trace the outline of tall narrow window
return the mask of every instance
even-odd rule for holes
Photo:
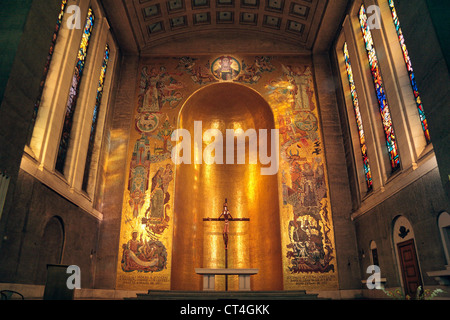
[[[380,111],[388,151],[390,158],[392,173],[400,168],[400,161],[397,143],[390,112],[386,96],[376,53],[373,40],[368,21],[364,5],[362,5],[359,12],[359,19],[369,63],[372,76],[375,88]]]
[[[28,129],[27,142],[28,146],[30,144],[34,128],[38,113],[41,102],[43,92],[48,73],[52,59],[55,48],[57,38],[60,30],[63,17],[67,0],[62,0],[61,5],[60,12],[58,16],[56,25],[55,30],[52,37],[52,41],[50,46],[49,51],[45,65],[39,88],[38,96],[35,103],[32,118],[30,125]]]
[[[410,57],[406,46],[405,41],[397,14],[397,12],[393,0],[388,0],[389,5],[399,41],[403,54],[404,59],[409,76],[415,99],[418,110],[419,115],[422,126],[427,144],[431,142],[430,134],[428,128],[428,126],[419,92],[416,81]]]
[[[73,75],[71,87],[70,87],[68,100],[66,106],[66,110],[63,127],[57,158],[55,169],[64,175],[64,167],[67,154],[69,148],[70,134],[72,127],[74,114],[78,97],[81,80],[85,64],[89,42],[94,24],[94,15],[92,9],[89,8],[88,14],[82,37],[80,46],[77,57],[77,61]]]
[[[94,145],[95,138],[98,119],[99,111],[101,104],[103,93],[105,79],[109,57],[110,51],[108,45],[106,45],[105,50],[100,76],[97,89],[96,102],[94,108],[91,127],[90,134],[88,149],[85,165],[82,187],[83,190],[86,191],[88,182],[90,167]]]
[[[378,252],[376,243],[374,242],[376,241],[371,241],[370,245],[371,257],[371,261],[372,265],[375,265],[379,266]]]
[[[359,133],[360,147],[363,163],[366,182],[367,187],[369,192],[372,189],[373,184],[371,171],[369,163],[369,159],[367,153],[367,148],[365,142],[365,136],[363,126],[362,119],[359,106],[359,102],[353,77],[352,67],[351,66],[347,43],[345,41],[343,48],[346,66],[347,73],[352,99],[353,104],[353,108],[356,120],[358,133]]]

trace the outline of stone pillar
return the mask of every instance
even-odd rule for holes
[[[117,261],[118,263],[118,256],[121,252],[119,245],[123,196],[125,179],[128,172],[125,167],[130,133],[130,129],[132,124],[132,117],[135,106],[135,95],[138,76],[138,68],[139,60],[138,56],[122,56],[119,60],[117,71],[120,75],[114,86],[115,97],[112,97],[111,111],[106,130],[108,136],[105,138],[106,146],[103,152],[107,153],[103,184],[103,202],[101,210],[103,213],[103,219],[100,226],[100,233],[98,245],[96,272],[95,288],[111,289],[115,288]]]
[[[333,76],[328,55],[318,53],[313,56],[314,73],[318,99],[318,107],[322,125],[324,145],[328,174],[330,193],[330,200],[332,209],[335,237],[337,260],[337,267],[339,279],[339,286],[340,290],[360,289],[361,277],[359,270],[359,262],[357,254],[356,237],[355,230],[350,218],[352,210],[352,202],[347,169],[343,137],[337,103],[336,94],[336,85],[333,80]]]

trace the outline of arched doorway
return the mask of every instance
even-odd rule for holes
[[[252,290],[282,290],[282,271],[278,184],[277,174],[269,175],[261,175],[261,163],[249,164],[249,146],[246,142],[246,164],[230,164],[225,161],[226,150],[225,129],[242,129],[244,132],[249,129],[266,129],[270,130],[275,128],[274,119],[270,106],[256,91],[239,84],[225,82],[208,85],[194,93],[184,104],[179,114],[178,127],[189,131],[192,137],[191,144],[192,164],[181,163],[176,166],[175,177],[174,210],[174,229],[171,286],[172,290],[201,290],[202,278],[195,273],[195,268],[224,268],[224,246],[222,236],[223,222],[204,222],[203,217],[218,217],[221,212],[224,199],[228,198],[228,206],[233,218],[250,217],[250,222],[230,222],[229,259],[228,268],[259,268],[259,274],[252,277]],[[199,155],[195,153],[194,124],[197,121],[202,123],[202,135],[209,128],[219,129],[223,134],[223,150],[224,164],[195,164],[194,157]],[[236,286],[230,278],[229,290],[233,290]],[[220,283],[216,283],[216,289],[224,289]]]
[[[415,242],[414,231],[411,224],[407,218],[403,216],[397,216],[393,222],[393,240],[397,255],[398,263],[405,295],[409,295],[411,298],[415,296],[419,287],[423,288],[422,279]]]
[[[47,264],[60,264],[61,262],[63,253],[65,236],[64,231],[64,224],[61,218],[57,216],[52,216],[49,220],[46,225],[42,236],[41,243],[39,250],[39,258],[37,266],[37,282],[40,284],[44,284],[46,280],[47,268]]]
[[[450,214],[446,212],[442,212],[439,216],[438,221],[438,225],[444,250],[447,263],[447,265],[450,264]]]

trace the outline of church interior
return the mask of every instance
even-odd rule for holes
[[[165,293],[204,293],[207,279],[201,272],[218,272],[208,288],[221,293],[245,291],[291,297],[303,294],[329,299],[382,299],[420,297],[450,299],[450,140],[449,5],[446,1],[426,0],[25,0],[1,2],[2,54],[0,86],[0,290],[3,299],[15,294],[27,299],[45,299],[58,279],[67,279],[69,266],[76,266],[75,289],[62,282],[73,299],[122,299],[144,297],[152,291]]]

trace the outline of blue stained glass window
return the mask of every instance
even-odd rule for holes
[[[364,5],[362,5],[359,12],[359,19],[369,63],[378,102],[380,114],[382,119],[382,123],[385,135],[386,143],[390,159],[391,168],[393,172],[400,168],[400,159],[398,151],[397,141],[392,122],[390,110],[387,100],[377,56],[371,32],[368,23],[368,19]]]
[[[56,43],[61,26],[65,10],[65,5],[66,7],[67,0],[62,0],[60,10],[60,12],[58,16],[56,25],[55,30],[52,37],[52,40],[47,57],[42,78],[40,83],[38,96],[35,103],[31,122],[28,130],[27,143],[29,145],[31,141],[34,128],[42,100],[43,91],[52,59],[55,48]]]
[[[350,60],[347,43],[345,41],[343,49],[346,67],[349,84],[351,93],[354,112],[356,120],[359,137],[360,143],[360,147],[363,163],[366,182],[367,187],[368,191],[372,190],[373,184],[371,171],[369,163],[369,158],[367,154],[367,148],[365,142],[365,137],[363,125],[359,105],[359,101],[356,90],[356,86],[354,82],[353,73],[351,65]]]
[[[94,16],[93,11],[90,7],[83,32],[81,41],[77,56],[77,61],[74,72],[66,106],[66,110],[63,127],[58,152],[55,169],[64,175],[64,168],[68,150],[69,150],[70,135],[72,127],[74,114],[79,93],[80,85],[85,65],[89,43],[91,37],[94,24]]]
[[[96,102],[94,108],[91,127],[90,134],[88,149],[87,155],[85,163],[85,167],[82,186],[82,189],[86,191],[89,178],[90,167],[95,141],[96,130],[98,121],[98,117],[102,99],[105,79],[110,52],[109,46],[106,44],[105,51],[98,85],[96,97]]]
[[[420,95],[415,78],[411,60],[406,46],[405,41],[398,17],[396,9],[393,0],[388,0],[389,6],[391,10],[391,13],[396,30],[401,49],[402,49],[403,57],[405,62],[409,77],[418,111],[424,134],[427,144],[431,142],[431,138],[429,133],[427,121],[423,107]]]

